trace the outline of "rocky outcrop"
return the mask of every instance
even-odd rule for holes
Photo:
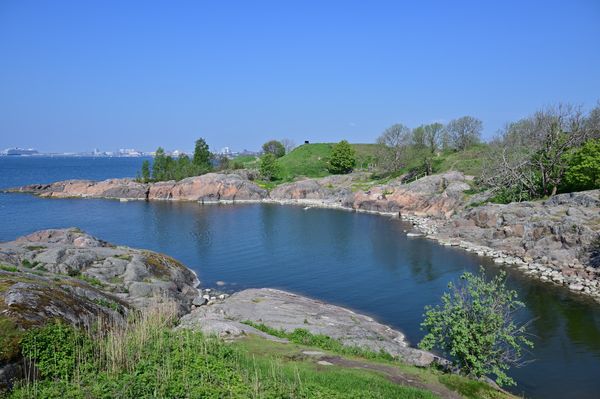
[[[345,345],[364,348],[377,352],[382,350],[411,364],[425,366],[441,359],[430,353],[409,347],[402,333],[379,323],[369,317],[344,308],[276,289],[248,289],[234,294],[223,301],[197,308],[181,319],[179,328],[190,328],[225,337],[233,337],[250,333],[256,334],[257,330],[240,322],[250,321],[290,332],[300,328],[305,329],[314,334],[322,334],[339,340]]]
[[[154,301],[169,298],[177,304],[179,315],[189,312],[193,300],[197,295],[197,279],[193,272],[172,258],[154,252],[112,245],[75,229],[61,229],[40,231],[7,243],[0,243],[0,325],[2,329],[0,357],[0,389],[9,385],[11,380],[20,377],[23,371],[23,362],[19,362],[18,338],[26,329],[44,324],[54,318],[73,325],[89,328],[98,321],[120,323],[132,308],[145,308]],[[16,338],[4,341],[4,336]]]
[[[7,243],[0,243],[0,263],[14,265],[23,271],[34,272],[50,276],[69,276],[89,283],[98,289],[115,297],[135,307],[143,308],[156,296],[167,296],[180,305],[179,314],[189,311],[192,299],[196,296],[196,276],[182,264],[170,257],[150,251],[117,246],[95,238],[76,229],[61,229],[40,231]]]
[[[76,180],[71,180],[63,181],[47,184],[36,184],[10,189],[7,191],[12,192],[32,193],[41,197],[58,198],[70,198],[74,197],[91,198],[102,198],[145,199],[148,189],[148,185],[140,183],[130,179],[109,179],[104,181]]]
[[[427,176],[409,183],[402,183],[402,178],[394,179],[384,184],[372,185],[365,174],[336,175],[318,179],[305,179],[290,183],[280,185],[270,192],[269,200],[284,203],[294,203],[319,206],[340,207],[360,211],[383,213],[402,213],[443,218],[449,217],[464,207],[467,196],[463,193],[471,188],[468,183],[469,178],[458,172],[450,172],[439,175]]]
[[[466,197],[464,192],[470,189],[467,178],[461,172],[448,172],[443,174],[427,176],[413,182],[405,184],[401,183],[401,179],[393,180],[386,184],[372,187],[367,190],[360,190],[345,199],[343,205],[353,209],[380,212],[406,213],[421,216],[428,216],[445,218],[450,216],[459,210],[464,206]]]
[[[145,184],[129,179],[111,179],[97,182],[84,180],[71,180],[42,185],[31,185],[7,190],[11,192],[31,193],[42,197],[65,198],[79,197],[84,198],[93,198],[165,200],[200,201],[239,200],[260,200],[267,197],[267,191],[236,174],[226,174],[211,173],[200,176],[187,178],[180,181],[169,181]]]
[[[542,280],[569,287],[571,290],[581,292],[600,298],[600,270],[594,262],[600,250],[600,189],[591,191],[557,195],[546,201],[514,203],[505,205],[489,204],[463,210],[448,221],[435,223],[433,227],[429,224],[430,237],[438,239],[443,242],[462,246],[468,249],[494,258],[496,262],[510,264],[520,268],[526,273]]]

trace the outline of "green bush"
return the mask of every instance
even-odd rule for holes
[[[562,191],[579,191],[600,188],[600,139],[588,140],[584,145],[567,155],[568,165],[565,175],[565,186]]]
[[[42,377],[49,378],[67,379],[72,376],[77,365],[82,359],[87,358],[90,354],[92,346],[92,342],[86,335],[59,321],[55,321],[43,327],[29,330],[23,337],[21,341],[22,354],[26,358],[34,361]]]
[[[266,153],[260,158],[259,171],[262,178],[268,181],[276,180],[280,174],[280,168],[277,163],[277,159],[274,155],[270,153]]]
[[[511,366],[518,365],[522,354],[522,347],[532,347],[533,343],[526,338],[525,327],[517,325],[512,316],[518,309],[524,307],[523,303],[518,301],[516,292],[505,287],[505,275],[503,271],[490,281],[486,280],[482,269],[478,276],[467,272],[461,276],[461,281],[458,285],[448,284],[450,293],[444,293],[441,306],[426,307],[425,319],[421,326],[428,332],[419,345],[422,349],[429,350],[438,348],[451,358],[462,374],[479,378],[488,375],[495,375],[498,385],[512,385],[516,383],[505,373]]]
[[[330,173],[337,174],[344,174],[348,173],[352,171],[356,164],[356,152],[352,146],[345,140],[343,140],[333,146],[329,163],[328,169]]]

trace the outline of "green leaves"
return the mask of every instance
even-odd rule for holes
[[[568,190],[572,191],[587,190],[598,188],[600,187],[600,139],[588,140],[583,146],[565,156],[568,161],[568,167],[565,175],[565,179]]]
[[[356,164],[356,153],[353,147],[345,140],[343,140],[333,146],[328,168],[330,173],[337,174],[345,174],[351,172]]]
[[[271,153],[266,153],[260,158],[259,169],[261,175],[265,180],[270,181],[275,180],[279,177],[280,173],[280,168],[278,164],[277,165],[277,160],[276,156]]]
[[[425,308],[425,318],[421,326],[427,333],[418,347],[427,350],[437,348],[451,358],[455,366],[464,374],[479,378],[488,375],[495,375],[498,385],[511,385],[516,384],[506,373],[512,365],[517,365],[521,357],[523,347],[532,347],[533,343],[525,337],[525,326],[518,326],[513,319],[514,312],[524,307],[523,303],[517,300],[517,293],[505,287],[505,273],[501,272],[490,281],[486,280],[482,269],[479,275],[464,272],[458,285],[448,284],[449,291],[442,295],[442,304],[434,307],[429,306]]]

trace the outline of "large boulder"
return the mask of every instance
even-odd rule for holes
[[[280,185],[273,189],[270,193],[270,198],[274,200],[285,201],[310,202],[323,202],[335,204],[342,204],[348,196],[352,194],[352,187],[358,181],[365,178],[364,174],[350,174],[348,175],[334,175],[318,179],[301,179],[297,181]]]
[[[9,192],[23,192],[36,194],[42,197],[63,198],[77,197],[92,198],[108,198],[145,199],[148,188],[146,184],[140,183],[130,179],[109,179],[104,181],[76,180],[70,180],[57,182],[49,184],[36,184],[10,189]]]
[[[441,225],[438,232],[441,237],[454,238],[500,250],[507,254],[548,265],[557,270],[565,268],[577,268],[577,275],[594,279],[599,272],[583,268],[586,266],[597,266],[594,262],[600,232],[600,189],[585,192],[557,195],[548,200],[505,204],[488,204],[461,211],[453,217],[451,222]]]

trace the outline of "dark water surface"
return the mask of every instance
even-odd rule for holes
[[[449,281],[456,280],[463,271],[475,271],[483,264],[490,276],[498,271],[498,267],[488,260],[453,248],[443,247],[425,239],[405,237],[403,223],[378,216],[320,209],[304,210],[300,207],[271,205],[204,206],[194,203],[136,202],[72,199],[43,199],[21,194],[0,194],[0,242],[41,229],[76,226],[94,235],[115,243],[159,251],[175,257],[197,271],[204,286],[212,286],[219,280],[226,281],[229,291],[250,287],[272,287],[285,289],[355,309],[403,331],[413,344],[423,336],[419,328],[424,306],[438,302]],[[512,391],[536,398],[600,398],[600,305],[574,296],[564,290],[531,281],[509,271],[509,282],[527,305],[527,311],[520,315],[521,320],[533,320],[530,329],[535,346],[528,358],[535,362],[511,372],[519,386]],[[70,178],[103,178],[133,176],[141,165],[142,159],[40,158],[0,158],[0,188]]]

